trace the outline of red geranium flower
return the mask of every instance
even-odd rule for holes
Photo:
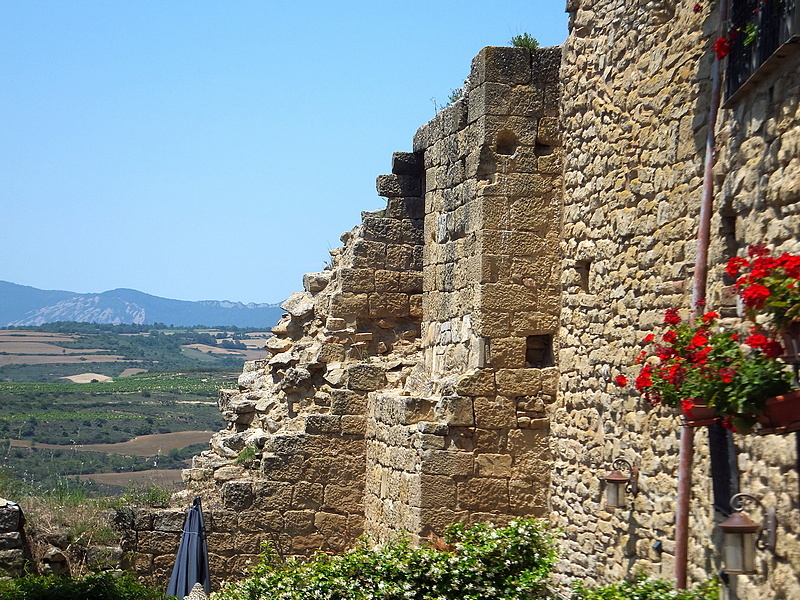
[[[615,384],[619,387],[624,387],[628,384],[628,380],[625,376],[620,374],[615,379]]]
[[[717,319],[721,316],[715,311],[709,311],[702,316],[702,320],[704,324],[708,324],[715,319]]]
[[[751,334],[745,342],[749,346],[755,348],[762,348],[768,344],[768,339],[764,336],[760,334]]]
[[[770,290],[763,285],[756,283],[745,288],[741,293],[742,298],[745,305],[751,308],[758,309],[763,308],[767,298],[770,296]]]
[[[669,330],[662,336],[662,340],[666,343],[671,344],[675,342],[677,338],[677,332],[673,330]]]
[[[696,405],[696,404],[693,398],[686,398],[681,400],[681,408],[684,413],[688,414]]]
[[[766,245],[767,244],[757,244],[753,245],[750,245],[748,249],[748,257],[752,258],[760,256],[766,256],[770,253]]]
[[[671,308],[666,310],[664,321],[665,324],[672,325],[677,325],[681,323],[681,318],[677,310]]]
[[[742,266],[750,266],[747,260],[743,258],[734,256],[728,262],[726,268],[727,273],[732,277],[737,277]]]
[[[653,341],[655,337],[654,334],[651,333],[646,336],[645,337],[643,340],[644,343],[649,343]]]
[[[714,44],[714,50],[719,61],[724,59],[730,52],[730,44],[728,39],[720,36]]]
[[[705,346],[708,342],[708,338],[702,333],[698,331],[691,340],[689,344],[689,348],[693,347],[698,348]]]
[[[636,379],[635,386],[638,391],[642,392],[653,385],[652,378],[653,366],[650,364],[645,364],[640,373]]]
[[[734,378],[736,373],[733,369],[729,368],[723,368],[719,370],[719,374],[721,378],[724,383],[730,383]]]
[[[796,255],[784,254],[778,259],[778,262],[785,272],[788,277],[800,279],[800,256]]]

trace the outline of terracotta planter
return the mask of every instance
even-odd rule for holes
[[[769,434],[783,434],[800,430],[800,390],[795,390],[783,395],[767,399],[763,410],[757,418],[762,427],[758,433],[762,435]]]
[[[715,409],[706,405],[699,404],[695,404],[692,408],[687,411],[683,411],[683,424],[687,427],[698,427],[710,425],[716,422],[719,418]]]

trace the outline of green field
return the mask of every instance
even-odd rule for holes
[[[217,404],[219,388],[235,387],[248,348],[253,348],[264,342],[247,338],[250,333],[242,330],[217,330],[206,328],[160,328],[130,325],[115,326],[80,323],[56,323],[34,328],[22,328],[0,331],[0,410],[0,482],[10,489],[39,494],[61,486],[66,476],[72,485],[106,492],[110,489],[77,480],[77,476],[102,473],[125,473],[153,469],[185,469],[187,460],[208,447],[208,443],[198,444],[162,434],[217,431],[225,426]],[[148,435],[158,436],[135,442],[141,450],[125,453],[117,447],[83,448],[95,444],[115,444]],[[88,383],[76,383],[60,378],[80,374]],[[124,369],[147,369],[146,373],[120,376]],[[41,444],[64,446],[55,448],[36,447]],[[110,381],[97,381],[105,376],[115,377]],[[116,362],[101,362],[108,359],[110,354]]]

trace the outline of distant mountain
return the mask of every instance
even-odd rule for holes
[[[81,294],[67,291],[47,290],[0,281],[0,326],[38,325],[56,321],[79,321],[114,324],[128,323],[143,324],[161,323],[178,326],[209,325],[248,327],[273,327],[283,313],[278,304],[262,304],[221,301],[185,301],[162,298],[134,290],[121,288],[96,294]]]

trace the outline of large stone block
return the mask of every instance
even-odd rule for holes
[[[470,476],[473,472],[473,456],[471,452],[452,450],[423,450],[420,456],[420,464],[422,472],[428,474],[455,476]]]
[[[466,481],[458,483],[458,508],[473,511],[492,511],[496,510],[507,511],[509,506],[508,479],[504,478],[494,478],[474,477]]]
[[[314,273],[308,273],[303,276],[303,284],[304,288],[307,292],[316,293],[323,290],[328,284],[333,272],[328,270]]]
[[[228,481],[222,487],[221,492],[224,507],[229,510],[238,511],[246,510],[252,505],[254,498],[252,483],[251,481]]]
[[[446,422],[448,425],[457,426],[471,426],[475,424],[472,399],[470,397],[458,396],[444,396],[435,405],[435,413],[437,420]]]
[[[337,434],[341,432],[341,416],[330,414],[313,414],[307,416],[304,429],[306,433],[313,434]]]
[[[490,369],[479,369],[460,376],[456,384],[456,390],[459,395],[468,396],[490,396],[496,394],[494,371]]]
[[[162,510],[155,513],[153,520],[153,527],[155,531],[164,532],[182,532],[184,526],[187,512],[183,510]]]
[[[277,533],[283,531],[283,516],[278,510],[270,511],[254,510],[245,511],[238,514],[238,527],[240,531],[247,532],[256,532],[263,531],[273,533]],[[225,527],[226,532],[233,529],[233,525],[229,523]],[[298,502],[298,506],[293,506],[293,508],[307,508]],[[298,487],[304,482],[298,482]],[[308,486],[312,484],[305,484]]]
[[[413,249],[410,245],[388,245],[386,251],[386,258],[385,265],[386,269],[398,271],[404,271],[412,269]]]
[[[380,268],[385,264],[387,246],[384,242],[367,240],[356,240],[353,244],[353,268],[366,268],[371,269]]]
[[[511,477],[512,457],[506,454],[495,454],[486,453],[475,455],[475,474],[482,477],[503,478]]]
[[[360,363],[347,367],[348,374],[347,385],[350,390],[369,391],[377,390],[384,386],[386,382],[385,372],[382,366],[368,363]]]
[[[399,276],[402,274],[397,271],[387,270],[376,270],[374,273],[374,290],[377,292],[399,292]]]
[[[387,203],[386,214],[387,217],[398,219],[422,219],[425,215],[425,205],[423,197],[395,197],[388,199]]]
[[[363,501],[363,488],[359,486],[346,486],[329,484],[325,487],[323,508],[332,509],[343,512],[358,512],[358,507]]]
[[[369,296],[365,293],[357,294],[350,292],[342,292],[331,297],[329,309],[332,317],[342,317],[364,315],[368,314],[369,310]]]
[[[375,289],[374,282],[374,271],[370,269],[362,268],[357,269],[343,268],[339,271],[342,292],[353,292],[355,293],[370,292]]]
[[[491,365],[495,368],[504,368],[508,369],[523,368],[526,366],[526,338],[522,337],[510,337],[508,338],[496,338],[491,340]]]
[[[310,293],[306,292],[295,292],[285,301],[281,304],[281,308],[286,311],[294,317],[299,318],[304,317],[313,311],[314,303]]]
[[[492,82],[519,85],[529,83],[531,79],[531,59],[530,52],[524,48],[492,47],[484,47],[473,60],[469,79],[471,86],[479,86],[485,82]]]
[[[388,293],[375,293],[369,295],[369,315],[372,317],[402,317],[409,316],[410,311],[408,294],[396,293]]]
[[[0,509],[0,532],[5,533],[19,531],[21,528],[21,512],[18,506],[9,504],[7,504]]]
[[[377,191],[379,196],[388,197],[419,197],[422,193],[421,182],[419,176],[389,174],[378,176],[376,182]]]
[[[289,510],[284,513],[285,532],[292,536],[304,536],[314,533],[316,529],[314,523],[315,511],[309,510]]]
[[[138,533],[138,538],[137,551],[157,555],[174,554],[177,550],[180,542],[181,534],[176,532],[165,532],[159,531],[147,532],[143,531]]]
[[[392,173],[398,175],[406,175],[419,177],[423,168],[423,161],[421,153],[399,152],[394,152],[392,156]]]
[[[514,401],[504,396],[491,396],[489,397],[478,397],[474,399],[475,423],[477,427],[485,429],[508,429],[516,426],[516,407]]]
[[[278,481],[260,481],[253,484],[253,489],[254,499],[252,505],[256,509],[271,511],[271,510],[284,511],[290,507],[293,493],[293,487],[291,483]]]
[[[446,508],[455,509],[457,502],[457,490],[455,481],[449,476],[422,474],[410,481],[409,495],[410,505],[419,508]]]
[[[496,377],[498,393],[504,396],[511,398],[521,396],[528,396],[533,395],[541,391],[541,369],[525,368],[527,369],[501,369],[496,372]]]

